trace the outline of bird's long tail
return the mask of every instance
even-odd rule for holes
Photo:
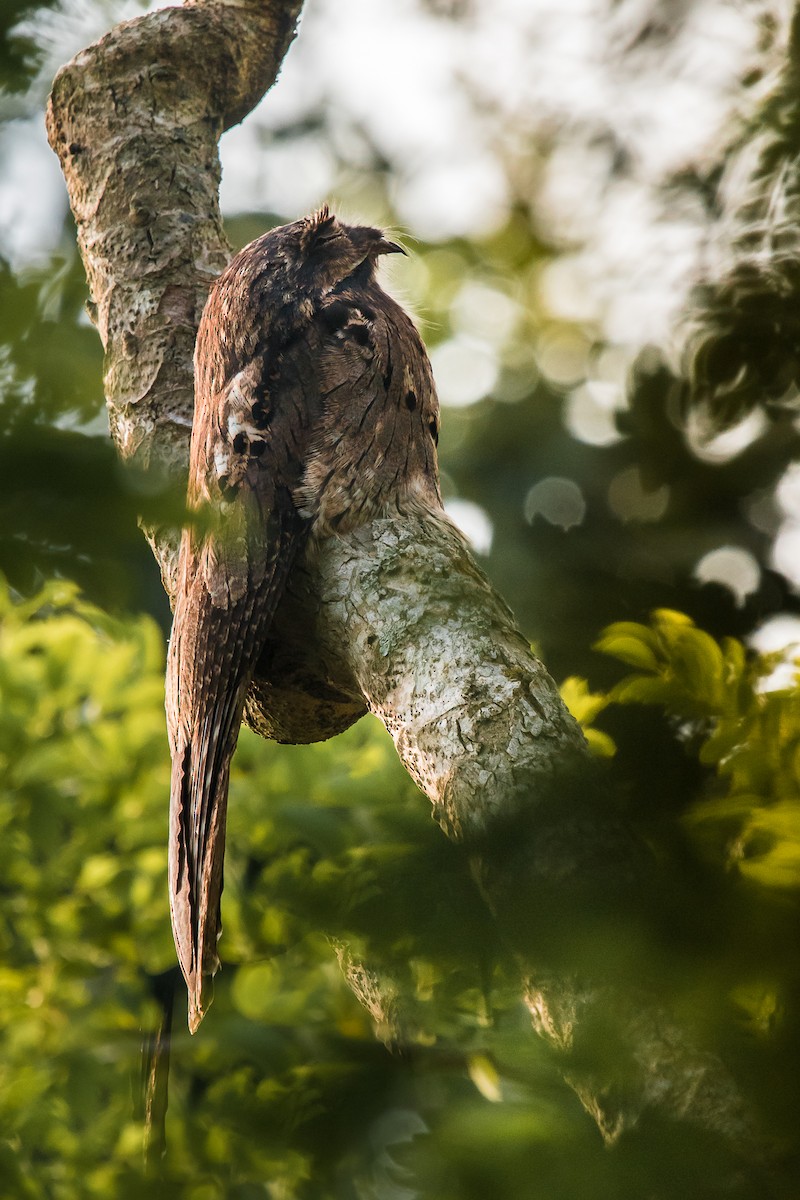
[[[195,553],[189,531],[184,534],[180,564],[181,577],[167,663],[166,704],[172,762],[169,843],[169,885],[172,925],[178,958],[189,992],[189,1028],[194,1033],[212,1001],[211,979],[218,968],[217,943],[221,931],[220,910],[230,763],[238,738],[247,691],[300,543],[296,514],[288,503],[273,517],[256,512],[248,527],[251,531],[241,563],[235,557],[243,548],[234,538],[218,539]]]
[[[189,1028],[194,1033],[213,998],[211,980],[218,968],[217,941],[221,933],[220,904],[223,885],[223,865],[230,762],[238,736],[248,679],[239,678],[204,693],[193,707],[191,729],[179,729],[179,741],[173,751],[170,810],[169,867],[171,918],[177,953],[189,994]]]

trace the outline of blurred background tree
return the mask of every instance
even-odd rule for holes
[[[638,973],[668,984],[670,999],[730,1063],[779,1146],[796,1163],[799,1044],[797,937],[800,878],[800,729],[794,659],[800,634],[800,477],[797,466],[798,43],[793,6],[774,0],[560,0],[310,0],[280,81],[256,112],[222,140],[223,208],[236,245],[329,199],[344,215],[398,228],[414,252],[389,281],[418,314],[444,404],[441,458],[447,504],[604,755],[618,805],[693,897],[694,911],[635,947]],[[177,512],[176,503],[118,465],[105,432],[100,343],[83,310],[85,287],[58,166],[46,144],[41,110],[55,69],[83,45],[144,6],[119,0],[4,6],[0,113],[0,570],[0,737],[5,912],[0,923],[0,1153],[9,1196],[81,1196],[477,1198],[763,1195],[717,1147],[663,1130],[607,1153],[545,1048],[532,1039],[504,954],[457,857],[439,835],[381,731],[368,719],[332,744],[280,749],[243,734],[232,780],[223,973],[199,1039],[176,1035],[164,1177],[143,1181],[138,1093],[139,1031],[153,1026],[160,982],[173,963],[164,886],[167,772],[160,678],[169,611],[136,514]],[[388,1055],[341,978],[327,939],[340,939],[391,964],[399,993],[414,996],[405,1055]]]

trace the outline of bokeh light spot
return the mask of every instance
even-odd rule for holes
[[[758,691],[765,692],[795,687],[797,682],[800,654],[800,617],[784,613],[779,613],[760,624],[747,639],[749,645],[758,653],[764,655],[777,655],[783,653],[782,661],[777,662],[772,671],[759,681]]]
[[[475,403],[485,397],[495,385],[498,374],[498,363],[496,354],[490,346],[475,339],[460,335],[436,347],[431,354],[431,362],[441,404],[457,407],[464,407]]]
[[[557,327],[544,333],[540,339],[537,352],[538,364],[543,374],[554,383],[563,386],[573,385],[585,378],[589,348],[588,340],[578,331],[570,328]]]
[[[488,555],[491,550],[494,532],[493,523],[484,509],[473,502],[459,498],[445,500],[445,509],[448,515],[465,536],[475,552],[482,555]]]
[[[800,524],[791,519],[783,523],[773,544],[770,558],[771,564],[775,570],[783,574],[795,592],[800,592]]]
[[[748,551],[740,547],[724,546],[707,553],[696,565],[692,576],[702,584],[715,583],[725,586],[733,593],[738,607],[742,607],[748,596],[757,591],[761,580],[761,570],[755,557]]]
[[[566,402],[564,412],[564,423],[572,436],[586,443],[597,446],[610,446],[624,439],[616,426],[615,413],[622,405],[622,393],[616,385],[600,381],[589,381],[572,391]]]
[[[670,493],[668,486],[663,485],[651,491],[646,491],[642,484],[639,467],[634,466],[620,471],[611,481],[608,491],[608,504],[612,512],[623,522],[645,522],[656,521],[663,517],[668,507]]]
[[[554,476],[550,476],[541,480],[530,489],[524,501],[524,518],[531,524],[538,515],[551,524],[567,530],[582,523],[586,512],[586,503],[581,490],[572,479]]]
[[[467,282],[458,292],[451,307],[451,318],[458,332],[484,339],[494,344],[501,344],[513,335],[520,311],[519,306],[508,296],[494,288],[478,283]]]

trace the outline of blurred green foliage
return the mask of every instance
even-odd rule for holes
[[[527,1197],[532,1174],[547,1197],[641,1195],[724,1195],[731,1164],[718,1146],[671,1142],[668,1130],[609,1155],[528,1024],[515,971],[472,884],[467,865],[434,826],[379,724],[370,718],[333,742],[313,747],[269,747],[244,730],[232,773],[222,955],[214,1005],[197,1038],[188,1037],[180,993],[172,1055],[166,1156],[156,1176],[144,1173],[139,1069],[142,1035],[159,1021],[158,992],[174,969],[165,891],[167,762],[162,704],[163,636],[149,617],[114,618],[83,600],[73,584],[52,583],[27,601],[0,592],[0,811],[3,902],[0,942],[0,1142],[5,1194],[23,1197],[179,1196],[393,1197],[397,1194],[465,1200],[484,1195]],[[716,864],[732,863],[749,889],[747,922],[772,939],[711,946],[714,959],[674,983],[712,1043],[737,1052],[741,1072],[776,1063],[798,1033],[787,1004],[795,972],[782,955],[786,913],[777,921],[758,889],[797,895],[796,709],[790,692],[758,692],[770,661],[749,658],[732,638],[722,647],[677,613],[659,612],[651,625],[620,624],[605,631],[599,647],[638,669],[601,699],[606,708],[658,702],[679,720],[684,749],[707,766],[705,788],[685,801],[686,827]],[[348,989],[331,947],[343,944],[373,972],[384,997],[394,996],[404,1050],[389,1052],[374,1036],[373,1023]],[[786,1136],[798,1086],[774,1088],[763,1106]],[[586,720],[599,719],[601,702],[573,679],[565,693]],[[720,1189],[696,1190],[712,1154],[718,1156]],[[646,970],[656,974],[662,949],[653,941]]]
[[[54,7],[58,0],[9,0],[5,0],[0,15],[0,76],[6,88],[12,92],[21,92],[30,81],[35,69],[37,57],[37,47],[34,40],[17,32],[22,21],[44,7]]]
[[[593,697],[592,716],[603,703],[658,705],[679,725],[681,738],[689,743],[700,764],[713,769],[700,799],[693,798],[685,819],[698,837],[703,836],[714,859],[767,886],[800,889],[800,692],[797,685],[797,668],[791,687],[776,687],[769,677],[784,661],[784,655],[749,655],[740,641],[729,637],[718,643],[683,614],[666,609],[654,612],[650,625],[622,621],[606,628],[595,648],[637,669],[613,687],[606,697]]]
[[[64,259],[58,256],[46,268],[27,271],[22,279],[0,260],[0,310],[3,330],[0,359],[0,569],[13,585],[29,593],[54,574],[66,575],[81,584],[87,594],[109,607],[148,608],[166,623],[169,615],[155,564],[137,525],[138,519],[177,523],[183,510],[183,499],[164,481],[152,479],[135,467],[122,467],[108,439],[102,389],[102,347],[83,310],[87,287],[75,245]]]

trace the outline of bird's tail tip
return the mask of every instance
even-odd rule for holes
[[[208,975],[196,975],[188,984],[188,1027],[191,1034],[196,1033],[213,1000],[213,984],[212,977]]]

